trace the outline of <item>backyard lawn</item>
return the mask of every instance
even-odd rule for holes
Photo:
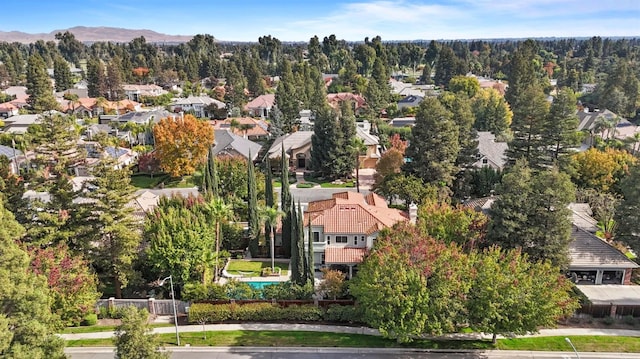
[[[249,276],[255,277],[260,275],[263,268],[271,268],[271,261],[258,261],[236,260],[231,260],[227,267],[227,272],[231,274]],[[289,264],[281,262],[275,262],[275,266],[281,269],[281,274],[286,276]]]
[[[191,176],[185,176],[181,178],[170,178],[167,174],[162,174],[154,175],[153,178],[151,176],[138,174],[131,177],[131,184],[135,187],[142,189],[152,189],[158,187],[162,183],[164,183],[163,188],[189,188],[197,186],[196,180],[195,179],[197,175]]]

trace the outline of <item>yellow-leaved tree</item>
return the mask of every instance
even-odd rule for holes
[[[188,114],[183,117],[168,117],[163,119],[155,125],[153,130],[155,139],[155,146],[157,158],[159,159],[161,168],[172,177],[176,177],[193,174],[198,166],[205,162],[209,147],[214,143],[214,132],[212,126],[206,122],[198,120],[193,116]]]

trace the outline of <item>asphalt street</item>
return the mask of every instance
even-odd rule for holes
[[[508,359],[512,358],[545,359],[567,359],[576,358],[576,354],[572,352],[542,352],[520,351],[477,351],[457,352],[453,351],[447,352],[428,352],[417,350],[338,348],[206,348],[183,348],[172,348],[172,359],[322,359],[470,359]],[[66,352],[70,359],[110,359],[114,358],[113,348],[67,348]],[[640,354],[614,353],[579,353],[581,359],[640,359]]]

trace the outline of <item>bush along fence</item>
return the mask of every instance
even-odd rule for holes
[[[143,299],[120,299],[111,298],[107,299],[99,299],[96,305],[97,312],[99,313],[101,318],[118,318],[122,308],[133,306],[139,309],[147,309],[151,315],[169,315],[173,316],[174,312],[172,306],[174,302],[170,299],[157,299],[153,298]],[[187,313],[187,309],[189,306],[189,302],[180,301],[176,300],[175,303],[178,315]]]
[[[244,303],[233,302],[224,304],[196,303],[189,308],[188,318],[189,322],[198,324],[217,323],[241,321],[262,322],[292,321],[297,322],[311,322],[322,321],[355,324],[362,324],[361,320],[362,316],[357,307],[353,305],[345,305],[335,304],[324,307],[317,306],[313,304],[295,304],[289,303],[285,306],[275,302],[259,301],[250,302],[244,301]]]

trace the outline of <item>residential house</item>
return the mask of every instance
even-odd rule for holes
[[[298,131],[293,133],[288,134],[278,137],[273,143],[268,152],[269,158],[273,160],[281,158],[281,154],[283,147],[289,163],[289,166],[296,170],[303,170],[309,168],[311,161],[311,139],[313,135],[314,131]],[[271,161],[272,164],[277,163],[276,161]]]
[[[496,170],[502,170],[506,164],[506,159],[505,155],[508,145],[506,142],[496,142],[495,135],[490,132],[480,131],[482,132],[478,132],[478,159],[472,166],[479,168],[486,167],[490,167]]]
[[[275,105],[275,94],[265,94],[256,97],[251,101],[245,105],[244,110],[248,112],[249,116],[258,117],[262,119],[267,119],[271,110]]]
[[[148,215],[157,207],[160,197],[160,196],[149,191],[144,191],[136,196],[134,199],[129,202],[126,206],[133,209],[132,215],[135,220],[141,223],[145,221]]]
[[[301,131],[313,131],[314,123],[315,118],[314,117],[311,110],[301,110],[299,114],[301,116],[294,122],[298,123],[298,130]]]
[[[101,101],[96,98],[86,97],[88,98],[79,98],[75,100],[57,99],[62,112],[69,114],[73,114],[80,117],[94,117],[109,112],[113,112],[120,115],[133,111],[139,111],[141,107],[139,103],[126,99],[118,101]]]
[[[397,107],[400,111],[404,109],[409,108],[418,107],[420,103],[424,100],[424,96],[423,96],[410,95],[403,98],[397,102]]]
[[[388,124],[393,127],[397,128],[408,127],[413,127],[415,124],[415,117],[402,117],[398,118],[395,118],[391,120]]]
[[[2,130],[6,133],[23,134],[27,132],[28,127],[35,124],[40,123],[42,116],[39,114],[29,114],[25,115],[14,115],[2,121],[6,124],[5,125]]]
[[[215,156],[224,156],[239,157],[251,162],[254,162],[258,156],[262,146],[243,137],[239,136],[228,130],[224,129],[215,129],[213,152]]]
[[[352,103],[354,112],[357,116],[361,115],[366,108],[366,101],[361,95],[350,93],[344,92],[339,93],[332,93],[327,95],[327,100],[330,106],[334,108],[338,109],[342,103],[347,101]]]
[[[8,102],[0,104],[0,118],[7,118],[13,116],[15,116],[19,114],[19,107],[14,104],[10,102]]]
[[[133,84],[124,84],[123,87],[125,95],[128,99],[132,101],[141,102],[142,97],[155,97],[169,93],[158,85],[152,84],[139,85]]]
[[[479,84],[482,89],[492,88],[499,92],[503,97],[506,91],[507,85],[505,84],[500,80],[496,80],[488,78],[478,77],[477,78]]]
[[[239,117],[237,118],[229,118],[222,120],[211,120],[210,123],[214,128],[214,130],[227,130],[231,131],[235,134],[254,141],[267,139],[270,135],[268,131],[269,125],[266,121],[247,117]]]
[[[349,279],[353,276],[353,269],[361,262],[368,251],[372,248],[379,233],[382,229],[391,227],[396,223],[409,221],[409,217],[400,210],[389,208],[383,198],[374,193],[366,195],[351,191],[332,194],[331,199],[310,202],[304,214],[304,219],[306,243],[312,243],[316,268],[328,266],[342,267],[347,270]],[[310,231],[312,239],[308,237]]]
[[[21,161],[24,157],[22,151],[16,149],[8,146],[0,145],[0,157],[4,156],[9,160],[10,168],[10,172],[14,174],[19,174],[19,166]]]
[[[409,83],[405,83],[394,79],[390,79],[389,83],[391,87],[391,93],[397,95],[405,97],[411,96],[424,98],[427,94],[421,88]]]
[[[380,149],[379,139],[377,136],[370,134],[369,129],[364,126],[365,128],[360,126],[356,126],[356,133],[357,137],[361,139],[366,147],[366,152],[359,157],[360,168],[374,169],[377,163],[381,156]]]
[[[193,112],[196,118],[208,118],[216,116],[213,110],[226,108],[226,104],[220,101],[207,96],[190,96],[186,98],[174,98],[170,106],[170,110],[174,112]]]
[[[108,146],[102,148],[97,142],[80,140],[78,143],[78,147],[86,152],[86,157],[83,162],[75,165],[74,168],[75,175],[82,177],[90,176],[92,168],[106,158],[109,157],[115,160],[114,168],[120,169],[129,166],[133,165],[138,156],[137,152],[133,151],[129,148]]]

